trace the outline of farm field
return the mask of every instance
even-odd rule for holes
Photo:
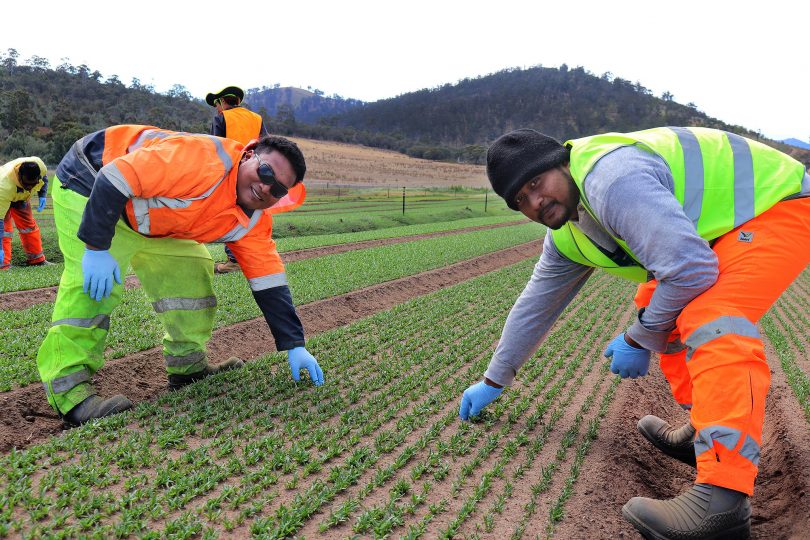
[[[245,368],[201,381],[177,392],[167,393],[158,326],[135,281],[114,316],[105,366],[94,379],[102,394],[125,393],[138,404],[132,411],[67,431],[45,402],[32,360],[49,322],[52,298],[39,289],[16,293],[15,280],[1,281],[0,388],[0,537],[276,538],[636,538],[636,532],[621,518],[621,507],[631,496],[673,497],[692,483],[689,468],[659,456],[634,429],[637,419],[652,412],[679,424],[687,418],[673,403],[659,369],[642,379],[619,381],[600,354],[609,340],[633,319],[633,285],[597,272],[552,329],[542,347],[522,369],[514,385],[473,424],[457,419],[461,391],[482,377],[512,303],[526,283],[541,248],[543,229],[504,212],[454,220],[456,193],[422,194],[427,209],[423,223],[376,227],[337,234],[281,237],[278,241],[311,350],[325,371],[326,384],[319,388],[290,380],[285,356],[274,352],[269,331],[254,305],[241,274],[214,277],[220,310],[209,353],[215,362],[235,354],[250,361]],[[804,538],[810,536],[810,476],[796,472],[810,469],[810,273],[806,270],[760,323],[774,377],[766,411],[765,442],[752,519],[754,538]],[[338,223],[379,203],[367,194],[364,201],[334,200],[326,191],[320,219]],[[287,230],[316,231],[302,220]],[[22,296],[41,297],[20,307]],[[464,194],[478,203],[481,194]]]

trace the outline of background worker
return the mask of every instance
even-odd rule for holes
[[[626,134],[609,133],[561,143],[534,130],[522,129],[502,135],[487,151],[487,175],[494,189],[511,208],[552,229],[531,278],[509,314],[501,338],[482,381],[468,388],[462,397],[460,416],[465,419],[477,414],[511,384],[520,366],[533,354],[561,312],[597,267],[642,283],[636,299],[642,307],[630,328],[612,340],[604,354],[611,358],[611,372],[633,378],[647,374],[651,350],[661,354],[661,366],[679,403],[690,409],[690,423],[677,430],[653,415],[639,421],[640,432],[664,453],[697,466],[696,485],[670,501],[635,497],[623,507],[623,516],[648,538],[691,538],[746,537],[750,532],[750,502],[759,461],[765,400],[771,377],[756,323],[810,261],[810,177],[801,163],[767,146],[730,133],[704,128],[658,128]]]
[[[302,182],[307,165],[297,145],[282,137],[267,137],[247,147],[235,141],[199,134],[179,134],[145,126],[123,125],[96,132],[78,140],[58,165],[53,193],[55,221],[65,265],[57,296],[51,326],[36,358],[49,403],[68,423],[79,424],[131,408],[132,402],[120,395],[105,399],[97,396],[90,377],[104,364],[103,353],[112,311],[122,297],[121,274],[131,264],[166,331],[163,346],[170,388],[178,388],[228,368],[242,367],[237,358],[215,367],[208,364],[205,347],[211,335],[216,305],[212,284],[214,263],[203,243],[228,242],[236,253],[253,294],[273,334],[277,350],[286,350],[294,380],[304,368],[317,386],[323,384],[323,374],[315,358],[306,350],[302,325],[294,307],[283,264],[272,240],[272,216],[264,210],[274,206],[283,211],[302,203],[305,193]]]
[[[17,228],[29,267],[50,264],[45,260],[39,227],[34,219],[29,200],[36,190],[38,195],[38,212],[42,212],[46,203],[47,185],[47,169],[43,161],[37,157],[22,157],[7,163],[0,167],[0,216],[4,216],[0,222],[3,233],[2,247],[0,247],[0,269],[9,269],[12,255],[12,219]]]
[[[209,93],[206,97],[206,103],[217,110],[212,123],[211,134],[220,137],[224,137],[238,141],[245,145],[251,141],[267,134],[261,116],[240,106],[245,95],[241,87],[229,86],[216,93]],[[215,264],[215,273],[226,273],[238,270],[239,266],[232,251],[226,245],[225,250],[227,258],[225,262]]]

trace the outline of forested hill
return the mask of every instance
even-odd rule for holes
[[[663,125],[711,126],[758,138],[757,134],[738,126],[730,126],[699,111],[696,106],[678,104],[667,92],[659,99],[640,84],[607,75],[596,77],[582,68],[562,68],[513,69],[369,103],[335,95],[327,97],[323,92],[275,86],[246,90],[246,106],[262,115],[269,130],[274,133],[347,142],[397,150],[416,157],[482,163],[489,143],[502,133],[517,127],[533,127],[561,139],[608,131],[628,131]],[[120,123],[150,124],[169,129],[196,132],[208,132],[213,110],[178,84],[164,94],[134,78],[127,86],[115,75],[105,76],[85,65],[73,66],[66,62],[52,69],[46,59],[35,56],[21,63],[14,48],[4,54],[0,52],[0,163],[24,155],[38,155],[54,167],[74,141],[87,133]],[[806,163],[810,163],[810,151],[771,141],[766,141]]]

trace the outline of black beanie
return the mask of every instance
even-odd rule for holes
[[[500,136],[489,148],[487,154],[487,175],[495,193],[502,197],[511,209],[518,210],[514,198],[524,184],[543,172],[569,162],[569,150],[555,139],[531,129],[518,129]]]

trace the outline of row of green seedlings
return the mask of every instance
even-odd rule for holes
[[[299,222],[306,218],[315,219],[321,217],[328,217],[334,219],[335,215],[346,214],[349,218],[361,213],[365,215],[375,215],[389,213],[393,210],[401,209],[402,197],[401,189],[398,198],[386,199],[363,203],[351,201],[331,202],[327,205],[319,205],[303,206],[296,210],[294,214],[278,216],[282,217],[281,222]],[[483,203],[484,197],[449,199],[442,200],[413,198],[406,193],[406,206],[408,211],[417,214],[443,212],[465,207],[472,203]],[[493,212],[495,209],[495,200],[493,197]],[[499,208],[503,208],[503,204]]]
[[[500,230],[486,230],[349,252],[299,261],[286,266],[295,300],[299,304],[311,302],[444,266],[536,239],[539,230],[529,223]],[[0,391],[9,391],[14,385],[22,386],[39,380],[35,359],[36,349],[30,343],[41,343],[49,327],[53,304],[43,304],[20,311],[0,312]],[[107,342],[107,358],[116,358],[151,348],[161,344],[164,332],[142,290],[124,291],[121,305],[114,312]],[[241,274],[229,274],[213,282],[218,304],[215,326],[220,327],[255,318],[261,315]]]
[[[401,508],[393,504],[401,490],[402,480],[398,480],[393,490],[393,495],[386,504],[378,506],[366,504],[367,509],[358,518],[354,526],[354,532],[367,532],[368,524],[378,521],[385,527],[402,518]],[[363,497],[351,499],[331,514],[329,519],[321,524],[321,531],[345,521],[353,510],[356,509]],[[461,449],[461,455],[469,453],[475,443],[483,433],[479,431],[470,431],[470,438],[466,439],[461,432],[466,433],[464,429],[459,429],[460,433],[453,434],[450,438],[452,442],[452,447]],[[428,467],[427,463],[435,463],[436,458],[445,454],[441,449],[450,447],[443,441],[437,441],[435,451],[430,452],[426,460],[415,465],[411,471],[412,477],[419,478]],[[488,358],[483,358],[481,363],[472,367],[472,378],[480,377]],[[448,474],[450,469],[445,462],[438,473],[442,479]],[[456,413],[457,403],[452,403],[448,418],[453,419]],[[457,492],[463,487],[463,483],[458,482],[453,485],[452,491]],[[423,487],[422,495],[413,494],[414,498],[426,496],[427,488]],[[378,527],[374,532],[379,535],[387,531]],[[457,390],[462,390],[467,381],[462,381]],[[493,328],[495,336],[500,329],[500,324]],[[509,399],[507,394],[501,398],[505,402]],[[405,511],[414,509],[412,503]],[[462,428],[466,428],[470,424],[462,424]],[[429,512],[431,518],[434,512]],[[467,470],[473,469],[468,465]],[[438,506],[447,506],[443,503]]]
[[[804,413],[806,419],[810,424],[810,377],[801,367],[801,361],[797,356],[797,351],[804,355],[804,361],[806,365],[806,349],[797,347],[796,333],[805,332],[807,327],[795,328],[783,319],[781,320],[774,316],[774,310],[770,310],[760,321],[766,335],[773,346],[788,382],[794,393]]]
[[[503,223],[525,221],[524,217],[511,214],[507,215],[461,219],[395,227],[376,228],[363,231],[288,237],[277,239],[277,247],[282,256],[285,252],[383,239],[421,235]],[[58,285],[64,266],[60,263],[51,266],[34,268],[13,268],[9,271],[0,274],[0,294],[13,291],[28,290]],[[215,261],[224,261],[225,255],[221,244],[212,244],[207,246]]]
[[[166,430],[156,437],[161,439],[159,443],[163,446],[167,446],[171,448],[173,444],[177,444],[177,441],[184,440],[178,434],[177,430],[172,431],[170,428]],[[80,452],[88,451],[92,451],[93,446],[98,442],[93,440],[93,437],[87,437],[86,439],[83,437],[78,439],[79,443],[83,440],[87,440],[90,444],[86,445],[77,445],[79,449],[74,449],[74,452],[78,450]],[[115,459],[117,455],[118,456],[133,455],[138,455],[144,453],[139,451],[131,452],[131,448],[122,448],[115,452],[111,452],[111,459]],[[211,414],[204,406],[200,411],[203,417],[207,417]],[[136,477],[133,481],[133,478],[128,479],[129,487],[133,487],[133,485],[136,485],[138,478]],[[146,458],[149,462],[154,456],[150,454],[147,454]],[[269,392],[277,397],[278,392],[274,390]],[[147,410],[148,412],[149,407],[138,408],[141,411]],[[83,463],[79,469],[84,469],[88,468]],[[205,396],[204,391],[202,399],[204,400],[211,396]],[[146,436],[145,439],[148,440],[154,438],[150,436]],[[254,396],[249,396],[247,400],[254,399]],[[176,418],[176,415],[171,414],[166,416],[168,416]],[[120,426],[119,429],[122,429],[126,426]],[[204,401],[203,403],[207,404],[209,401]],[[316,397],[316,401],[319,401],[320,399]],[[87,428],[89,429],[85,431],[90,431],[92,428]],[[230,374],[231,378],[235,374]],[[209,388],[212,384],[214,383],[209,383]],[[97,507],[98,502],[94,503]],[[273,421],[272,417],[269,421]],[[195,458],[200,457],[195,455]],[[304,393],[300,395],[306,395]],[[148,418],[148,414],[145,416]],[[168,432],[169,436],[166,435]],[[174,395],[181,394],[178,393]],[[159,406],[155,408],[160,408]],[[125,422],[120,422],[123,424]],[[109,466],[109,463],[106,465]]]
[[[539,361],[536,365],[527,364],[521,372],[523,380],[539,381],[520,395],[522,399],[513,404],[505,401],[502,407],[511,407],[508,413],[495,409],[495,415],[507,414],[506,425],[502,428],[501,439],[506,439],[514,428],[519,430],[512,440],[508,440],[501,456],[484,475],[478,489],[460,507],[457,515],[448,526],[440,531],[442,536],[448,538],[457,534],[461,526],[492,487],[492,479],[501,477],[504,469],[515,455],[509,443],[520,442],[519,448],[524,446],[531,438],[533,442],[525,452],[526,461],[514,469],[514,479],[522,478],[529,469],[567,406],[567,401],[563,401],[547,423],[541,425],[541,430],[538,435],[533,431],[544,419],[550,407],[570,383],[593,343],[600,343],[613,328],[616,322],[610,319],[622,300],[617,299],[612,287],[606,287],[595,302],[600,308],[590,314],[572,319],[554,339],[561,341],[565,348],[551,365],[552,370],[540,375],[545,365]],[[573,383],[576,388],[568,395],[572,397],[597,360],[599,355],[590,354],[591,361],[577,380]],[[510,482],[505,482],[503,494],[492,504],[498,509],[513,488]],[[541,396],[544,397],[529,414],[527,408]],[[469,471],[462,468],[460,481],[464,481]],[[556,377],[560,377],[550,389],[544,390]],[[484,522],[484,530],[493,526]],[[574,354],[575,349],[579,349],[578,354]]]
[[[160,425],[159,430],[161,433],[157,437],[158,444],[162,447],[171,447],[182,442],[188,434],[172,428],[173,426]],[[112,457],[116,458],[120,456],[124,459],[130,459],[133,454],[130,447],[111,453]],[[204,418],[211,418],[208,404],[211,402],[207,400],[204,407],[198,411]],[[258,445],[254,445],[254,449],[246,449],[246,455],[253,456],[258,459],[261,454],[253,450],[263,450]],[[263,444],[270,443],[270,447],[274,446],[271,439],[265,439],[259,442]],[[153,457],[152,455],[145,455],[146,463],[149,463]],[[182,478],[186,471],[180,470],[175,474]],[[233,440],[229,437],[225,439],[226,443],[225,451],[230,447],[227,441]],[[170,463],[168,469],[177,469],[174,463]],[[167,483],[174,480],[168,478],[159,482]],[[193,463],[200,465],[199,459],[194,459]],[[184,421],[185,426],[194,425]],[[263,422],[254,420],[257,425]],[[362,355],[364,351],[355,351]],[[134,455],[142,454],[144,452],[138,452]],[[162,478],[160,470],[158,476]],[[274,393],[276,398],[281,397]],[[109,463],[105,463],[104,466],[109,466]],[[175,421],[173,417],[170,421]],[[194,421],[193,417],[189,420]],[[287,426],[291,425],[288,421]],[[148,436],[147,440],[152,438]],[[270,414],[271,417],[276,415]],[[226,410],[226,414],[230,412]]]

